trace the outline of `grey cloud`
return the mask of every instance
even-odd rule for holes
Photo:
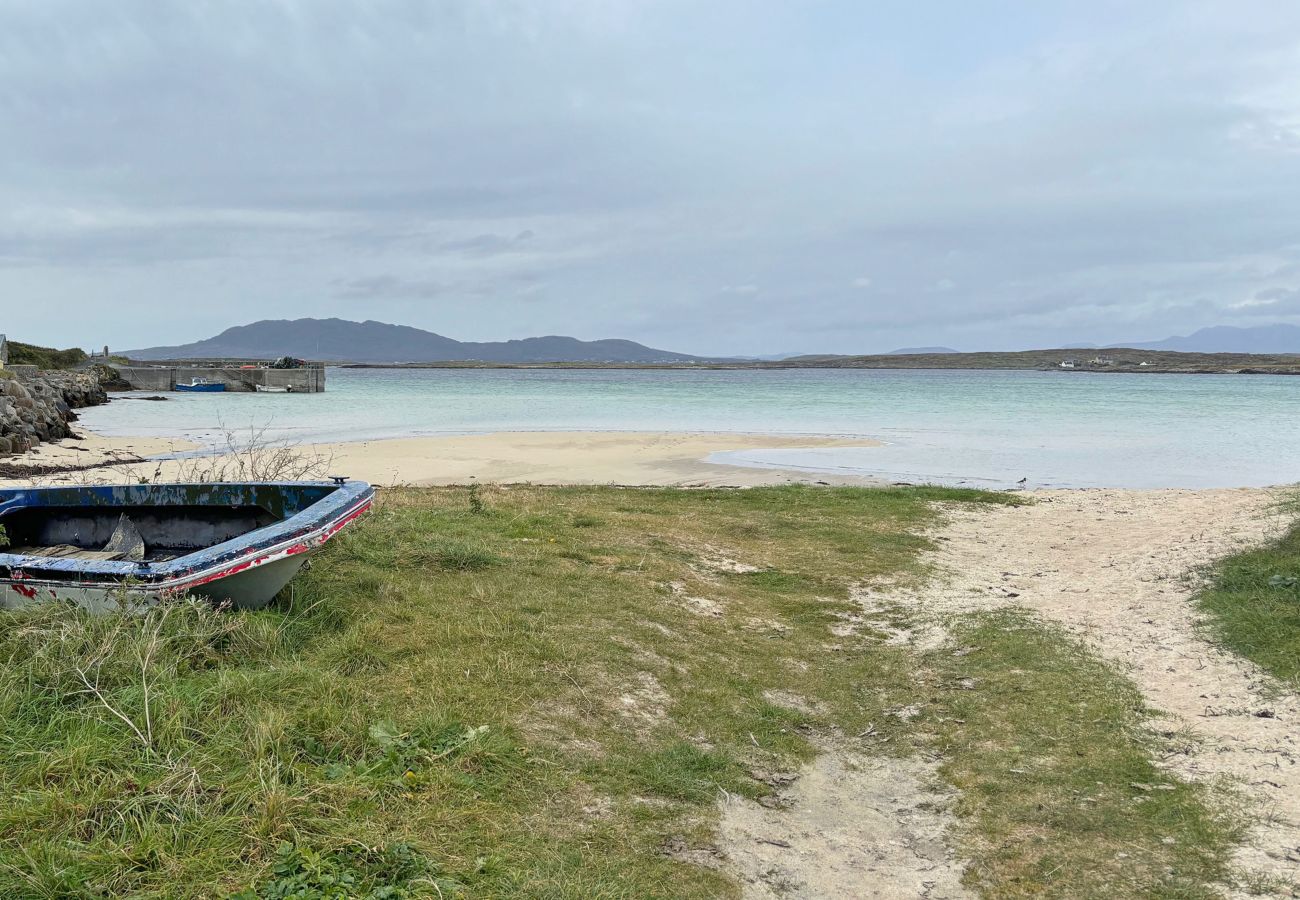
[[[449,290],[446,285],[433,281],[405,280],[389,275],[363,277],[335,282],[337,286],[336,296],[346,299],[369,300],[379,300],[397,298],[436,298],[447,294]]]
[[[520,271],[486,277],[449,282],[422,278],[411,278],[388,274],[335,279],[333,296],[346,300],[385,300],[450,299],[470,297],[514,296],[536,294],[543,286],[543,279],[535,272]]]
[[[533,230],[525,229],[512,236],[497,234],[481,234],[471,238],[446,241],[440,247],[445,250],[458,251],[471,256],[489,256],[512,252],[524,249],[535,236]]]
[[[1245,315],[1273,318],[1300,315],[1300,289],[1274,288],[1257,292],[1252,300],[1238,305],[1237,309]]]
[[[1292,0],[1044,2],[1025,8],[936,0],[883,6],[836,0],[810,6],[767,0],[520,3],[512,0],[158,4],[152,0],[0,2],[0,290],[8,331],[47,343],[167,344],[204,336],[199,329],[272,315],[358,315],[382,300],[382,315],[468,340],[566,332],[592,338],[618,334],[692,352],[862,351],[908,344],[999,345],[1143,339],[1234,321],[1300,320],[1291,276],[1300,269],[1300,80],[1294,65],[1300,9]],[[57,306],[89,333],[76,336],[46,311]],[[178,296],[229,321],[168,306]]]

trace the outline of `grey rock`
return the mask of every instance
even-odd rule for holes
[[[15,378],[0,378],[0,442],[0,455],[24,452],[42,441],[56,441],[71,435],[70,423],[76,420],[75,408],[107,402],[103,379],[105,370],[92,369],[88,371],[68,372],[19,372]]]

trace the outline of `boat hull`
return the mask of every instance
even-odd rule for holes
[[[226,388],[225,383],[213,383],[211,384],[204,384],[192,385],[177,384],[173,390],[180,392],[198,392],[207,393],[224,392]]]
[[[68,603],[98,614],[120,611],[139,612],[165,601],[191,596],[208,600],[218,606],[228,606],[239,609],[258,609],[266,607],[304,566],[310,554],[300,554],[270,562],[189,590],[163,589],[126,585],[92,585],[52,582],[40,584],[0,580],[0,609],[17,609],[41,603]]]

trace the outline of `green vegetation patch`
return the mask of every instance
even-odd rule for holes
[[[1198,607],[1208,614],[1208,625],[1214,638],[1233,651],[1253,661],[1295,689],[1300,687],[1300,526],[1295,526],[1280,540],[1267,547],[1233,556],[1219,563],[1212,573],[1209,585],[1198,596]]]
[[[1241,835],[1241,821],[1232,815],[1230,797],[1210,796],[1207,788],[1182,782],[1156,766],[1152,759],[1169,750],[1172,737],[1162,738],[1145,724],[1150,715],[1137,688],[1066,635],[1020,611],[965,616],[953,624],[955,646],[928,655],[936,708],[926,724],[934,728],[945,763],[940,773],[962,791],[956,810],[963,819],[964,854],[976,860],[966,877],[971,886],[993,895],[1080,898],[1127,896],[1183,898],[1220,896],[1210,885],[1226,878],[1229,852]]]
[[[441,896],[456,895],[462,885],[405,844],[396,844],[378,848],[352,846],[324,853],[286,843],[278,849],[269,877],[257,887],[238,892],[231,900],[380,900],[392,900],[435,893]]]
[[[80,347],[62,350],[9,341],[9,365],[33,365],[43,369],[65,369],[72,368],[86,360],[88,356]]]

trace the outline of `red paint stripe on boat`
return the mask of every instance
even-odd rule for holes
[[[277,561],[315,549],[339,532],[345,526],[369,511],[373,501],[366,500],[351,512],[329,526],[317,536],[287,548],[245,560],[218,572],[205,574],[196,578],[167,588],[178,592],[210,583],[271,562]]]

